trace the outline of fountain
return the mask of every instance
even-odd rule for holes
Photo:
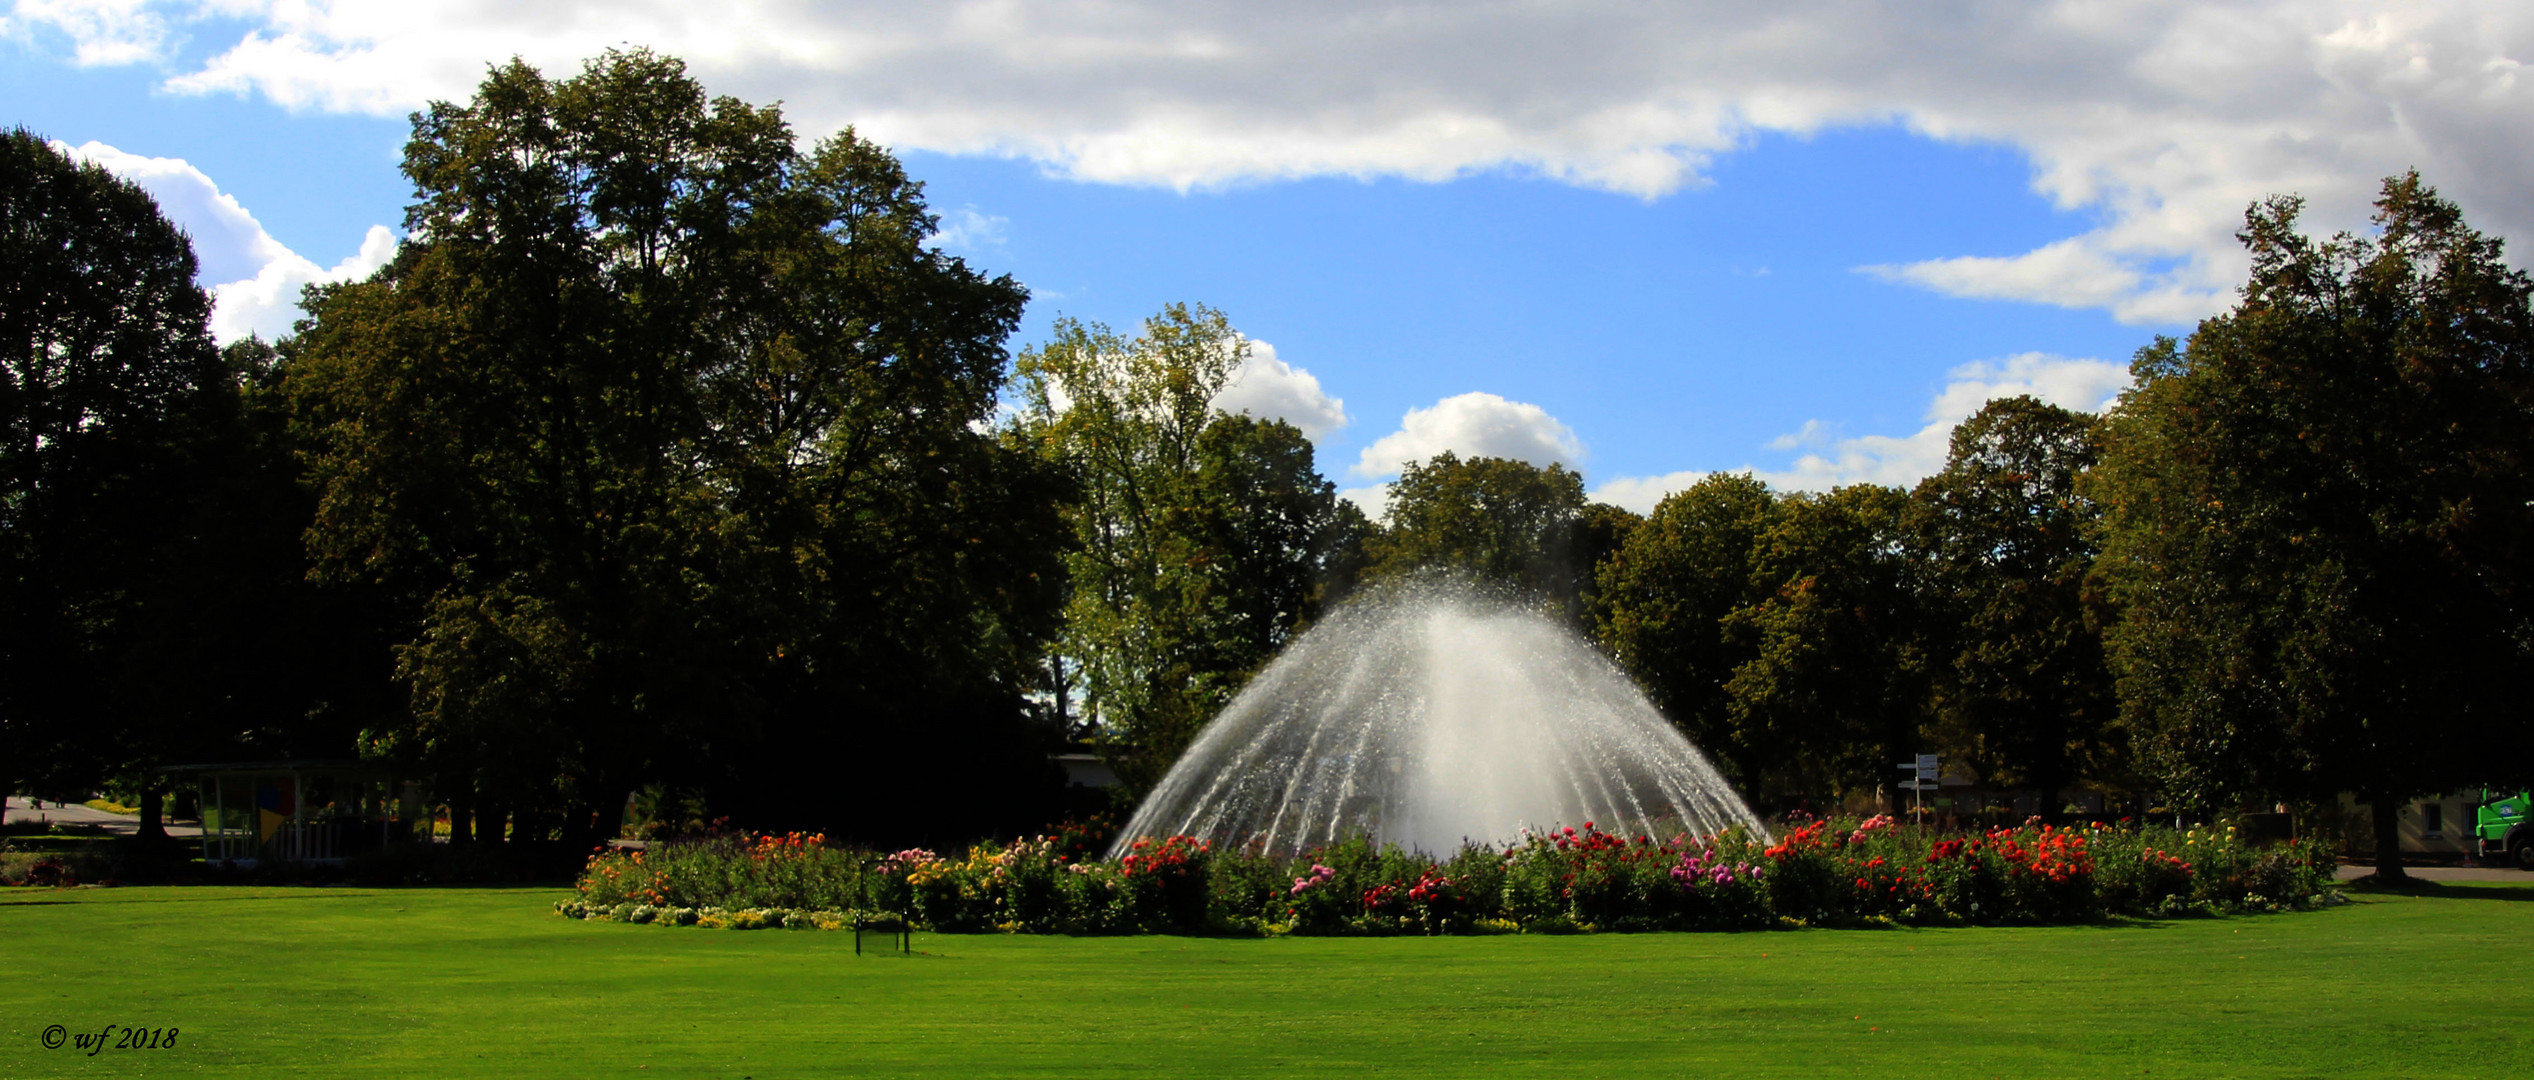
[[[1440,854],[1470,843],[1510,843],[1526,832],[1585,825],[1626,836],[1704,834],[1735,825],[1766,831],[1706,758],[1660,715],[1611,661],[1532,606],[1448,578],[1424,577],[1342,606],[1287,647],[1206,729],[1143,803],[1116,842],[1112,858],[1138,837],[1184,834],[1285,856],[1355,836]]]

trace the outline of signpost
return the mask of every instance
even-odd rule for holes
[[[1896,767],[1913,774],[1911,779],[1901,782],[1899,787],[1913,792],[1913,821],[1923,822],[1923,792],[1938,789],[1939,771],[1939,756],[1934,754],[1918,754],[1914,761],[1901,763]]]

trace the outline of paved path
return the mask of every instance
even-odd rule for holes
[[[65,805],[47,800],[41,809],[36,809],[28,796],[12,795],[0,800],[0,814],[7,824],[51,822],[56,824],[97,826],[114,835],[133,835],[139,830],[138,815],[118,815],[75,804]],[[185,837],[200,836],[199,826],[182,826],[165,822],[165,830],[170,836]]]
[[[2415,879],[2428,881],[2495,882],[2534,884],[2534,873],[2510,868],[2487,867],[2415,866],[2405,867],[2408,875]],[[2370,875],[2374,872],[2373,866],[2343,865],[2337,871],[2338,879],[2346,881]]]

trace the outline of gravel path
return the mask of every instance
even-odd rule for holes
[[[137,833],[139,825],[138,815],[118,815],[75,804],[66,805],[47,800],[39,810],[29,796],[11,795],[0,799],[0,814],[7,824],[51,822],[59,824],[100,826],[113,835],[131,835]],[[165,823],[165,830],[170,836],[189,837],[201,835],[199,827]]]

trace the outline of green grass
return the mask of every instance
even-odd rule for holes
[[[691,1077],[1359,1074],[1872,1077],[2534,1076],[2534,889],[2448,885],[2307,914],[2100,927],[1356,940],[917,936],[918,956],[854,955],[850,933],[669,928],[569,921],[548,913],[555,889],[144,888],[0,893],[0,1078],[148,1075],[494,1077]],[[45,1051],[39,1032],[50,1024],[181,1028],[173,1050]]]

